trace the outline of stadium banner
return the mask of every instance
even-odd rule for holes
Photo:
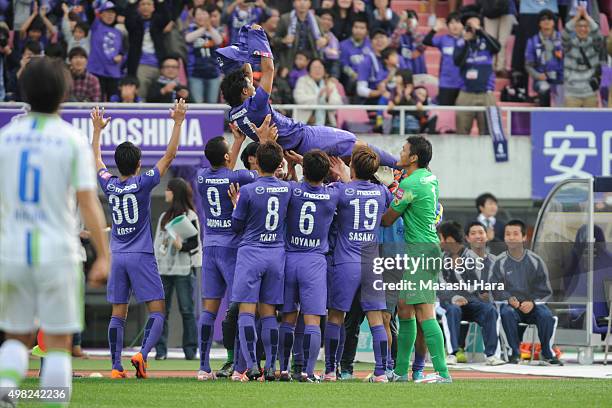
[[[608,176],[612,175],[612,111],[564,111],[535,111],[531,113],[532,145],[532,199],[544,199],[554,185],[568,178],[584,178],[593,175],[598,175]]]
[[[103,131],[101,137],[102,152],[104,156],[112,159],[116,146],[126,141],[130,141],[141,148],[143,155],[143,166],[152,165],[163,155],[171,135],[174,122],[171,118],[167,108],[149,108],[145,109],[131,108],[113,108],[105,109],[105,116],[112,118],[111,123]],[[212,138],[223,135],[224,121],[224,113],[220,110],[213,110],[190,108],[181,130],[181,139],[178,154],[173,164],[177,166],[207,164],[204,155],[205,144]],[[93,130],[90,118],[90,109],[66,107],[61,110],[61,117],[88,135],[91,142]],[[10,122],[14,117],[25,113],[25,109],[21,107],[11,108],[1,107],[0,112],[0,128]]]

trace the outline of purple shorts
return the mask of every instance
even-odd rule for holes
[[[325,255],[312,253],[286,252],[284,290],[284,304],[282,308],[283,313],[295,312],[299,309],[303,314],[324,316],[326,314],[327,292],[327,263]]]
[[[164,291],[161,279],[158,270],[156,259],[154,255],[149,253],[113,253],[112,256],[110,276],[107,285],[107,299],[110,304],[128,304],[132,293],[133,293],[139,303],[165,299]]]
[[[313,149],[320,149],[331,156],[346,157],[350,157],[357,139],[354,134],[347,131],[335,128],[323,126],[305,126],[303,137],[299,145],[295,150],[302,155]]]
[[[329,290],[329,308],[346,312],[350,310],[354,298],[359,292],[361,306],[363,311],[367,311],[386,310],[385,290],[376,290],[374,287],[374,281],[378,279],[382,281],[381,275],[376,275],[371,271],[372,265],[357,263],[343,263],[334,266],[331,276]]]
[[[231,298],[231,302],[248,303],[261,303],[273,305],[283,305],[285,255],[285,251],[284,247],[265,247],[243,246],[238,249],[237,254],[236,266]]]
[[[203,248],[202,284],[201,295],[203,299],[220,299],[224,297],[227,289],[231,296],[231,289],[233,284],[237,253],[237,249],[223,247],[212,246]]]

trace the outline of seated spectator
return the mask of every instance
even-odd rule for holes
[[[481,327],[485,347],[486,365],[504,365],[504,361],[495,356],[498,343],[497,321],[498,315],[496,308],[487,295],[481,294],[479,290],[442,290],[437,293],[442,307],[446,312],[446,317],[450,335],[450,342],[453,350],[446,360],[448,364],[467,363],[463,348],[459,348],[461,327],[461,320],[477,322]],[[461,226],[456,222],[450,221],[439,225],[438,233],[444,254],[443,267],[441,279],[446,284],[458,284],[464,282],[473,288],[476,282],[482,281],[480,266],[485,266],[478,263],[478,256],[463,245],[463,232]],[[484,226],[472,226],[475,234],[484,234]]]
[[[370,42],[368,36],[368,29],[367,20],[357,18],[353,21],[352,28],[352,36],[340,42],[340,60],[342,67],[342,74],[340,79],[348,96],[355,96],[358,71],[359,67],[367,53],[371,52],[370,47]]]
[[[288,69],[283,69],[282,71],[278,72],[274,80],[272,93],[270,95],[271,103],[282,104],[294,104],[293,93],[293,88],[289,85],[288,76]],[[283,114],[287,115],[291,115],[291,112],[284,112]]]
[[[295,58],[295,54],[299,51],[305,52],[313,58],[320,56],[318,50],[326,45],[327,40],[321,34],[317,18],[311,10],[311,0],[293,0],[294,10],[281,16],[276,34],[276,36],[282,40],[282,46],[279,51],[279,55],[274,55],[278,60],[278,66],[283,67],[290,68]]]
[[[303,76],[299,79],[293,92],[295,103],[303,105],[338,105],[342,104],[342,99],[338,91],[335,78],[327,76],[323,62],[319,59],[315,59],[311,60],[308,66],[308,75]],[[296,110],[295,120],[311,125],[336,127],[336,121],[334,111],[318,109],[313,112],[312,110]]]
[[[265,2],[261,0],[256,1],[234,0],[225,10],[227,18],[226,23],[229,29],[230,43],[233,43],[237,41],[239,30],[245,25],[252,24],[258,21],[262,13],[265,6]]]
[[[153,0],[139,0],[138,3],[129,4],[126,12],[125,25],[129,35],[129,49],[127,61],[127,74],[138,77],[141,87],[142,99],[147,100],[147,93],[150,85],[159,75],[159,63],[166,52],[164,40],[164,29],[169,22],[169,15],[163,3],[154,4]]]
[[[422,110],[423,115],[420,118],[420,133],[436,134],[437,117],[436,115],[430,116],[428,111]],[[415,86],[413,93],[413,97],[417,104],[417,106],[427,106],[432,104],[432,102],[427,89],[425,86]]]
[[[418,16],[412,9],[402,12],[399,24],[393,33],[391,40],[392,45],[398,49],[402,60],[401,63],[402,68],[407,68],[411,70],[413,74],[426,74],[427,72],[424,55],[423,37],[417,32],[418,24]]]
[[[412,73],[408,69],[403,69],[396,72],[394,80],[395,84],[395,88],[391,94],[391,98],[387,106],[387,110],[392,114],[392,133],[399,133],[400,125],[400,112],[391,110],[397,106],[416,106],[418,111],[410,111],[406,112],[404,123],[405,133],[412,134],[421,133],[421,120],[426,114],[422,108],[422,104],[417,103],[413,97],[413,93],[414,87]]]
[[[14,94],[15,82],[13,73],[15,69],[19,64],[18,56],[9,43],[9,32],[8,28],[4,23],[0,23],[0,102],[8,101],[14,99]]]
[[[84,49],[89,53],[90,51],[89,24],[76,19],[75,15],[70,13],[67,3],[62,3],[63,15],[61,26],[63,37],[67,45],[67,49],[68,53],[73,47],[80,47]]]
[[[294,63],[292,68],[288,76],[288,81],[291,88],[294,89],[299,78],[300,78],[308,74],[308,70],[307,69],[310,61],[310,57],[303,51],[298,51],[295,55]]]
[[[393,79],[389,75],[382,57],[382,51],[388,47],[389,43],[389,38],[384,30],[380,29],[373,32],[371,36],[371,47],[372,51],[365,55],[364,59],[358,68],[357,87],[357,94],[361,99],[360,103],[367,104],[378,104],[378,100],[387,90],[387,83]]]
[[[31,59],[33,57],[42,55],[43,51],[42,46],[41,48],[40,42],[36,41],[27,41],[24,46],[23,52],[22,52],[20,60],[20,66],[16,74],[16,78],[19,79],[23,71]],[[19,87],[16,88],[19,90]]]
[[[505,224],[497,219],[498,208],[498,202],[496,197],[490,193],[483,193],[477,197],[475,203],[478,213],[478,215],[475,220],[481,223],[485,226],[487,234],[487,241],[499,242],[503,242],[504,238],[504,230]]]
[[[423,40],[423,45],[432,46],[438,48],[442,54],[440,63],[439,74],[439,90],[437,98],[438,105],[449,106],[455,105],[456,100],[459,94],[462,84],[461,76],[459,67],[454,62],[453,56],[456,43],[461,37],[463,30],[463,26],[459,13],[452,13],[447,16],[446,23],[448,30],[448,34],[440,35],[435,34],[444,28],[444,24],[439,19],[434,27]]]
[[[214,50],[222,44],[223,39],[219,32],[212,27],[209,12],[201,6],[196,8],[192,9],[194,20],[189,26],[185,35],[185,40],[188,46],[187,72],[189,79],[189,88],[192,99],[197,103],[214,103],[218,102],[221,79],[221,75],[215,55]]]
[[[495,87],[495,75],[493,71],[493,56],[499,52],[500,48],[498,41],[488,35],[481,27],[481,21],[479,15],[475,13],[467,13],[461,18],[465,28],[463,38],[457,41],[453,56],[455,64],[459,66],[463,84],[456,102],[456,106],[490,106],[496,103],[493,94]],[[484,112],[457,112],[456,117],[457,134],[470,135],[474,119],[477,119],[479,134],[486,134],[488,128]]]
[[[549,10],[542,10],[539,15],[539,22],[540,32],[530,39],[527,44],[525,59],[526,64],[525,69],[532,79],[534,92],[538,92],[539,106],[546,107],[551,107],[551,94],[558,95],[562,93],[563,75],[563,47],[560,33],[555,30],[555,15]]]
[[[500,44],[500,51],[495,55],[494,62],[494,69],[498,77],[508,78],[509,76],[506,66],[506,44],[512,32],[513,26],[517,23],[516,15],[517,13],[516,6],[513,0],[499,0],[495,1],[487,0],[478,0],[477,3],[481,8],[482,15],[484,16],[484,29],[491,37],[496,39]]]
[[[319,50],[327,72],[334,78],[339,79],[341,71],[340,56],[340,47],[339,42],[331,30],[334,24],[333,17],[333,13],[328,9],[323,9],[318,12],[318,14],[320,21],[321,33],[328,43]]]
[[[386,31],[389,36],[393,33],[399,22],[399,17],[389,6],[389,0],[374,0],[373,10],[369,14],[369,25],[372,30],[380,28]]]
[[[151,84],[147,93],[147,102],[156,103],[171,103],[180,98],[184,99],[186,101],[191,101],[188,88],[180,84],[178,79],[179,69],[179,57],[171,55],[161,59],[160,72],[160,76]]]
[[[138,96],[139,86],[139,82],[137,78],[132,76],[126,76],[119,81],[119,85],[118,87],[119,93],[111,96],[110,102],[121,103],[137,103],[141,102],[141,98]]]
[[[537,255],[524,247],[526,239],[526,226],[521,220],[511,220],[505,225],[504,238],[508,250],[499,256],[492,267],[492,276],[490,282],[494,284],[503,284],[504,289],[493,291],[494,300],[508,302],[501,305],[500,313],[503,327],[509,345],[512,350],[510,362],[516,364],[519,360],[519,347],[523,333],[519,331],[518,323],[536,324],[542,348],[541,358],[549,364],[556,365],[564,365],[561,361],[554,356],[552,349],[552,339],[555,323],[552,313],[545,304],[536,304],[536,301],[544,302],[552,295],[547,268],[543,260]]]
[[[351,36],[352,27],[354,19],[365,19],[367,22],[367,17],[365,14],[365,4],[360,0],[337,0],[332,8],[334,15],[334,24],[333,31],[335,36],[341,41],[345,40]]]
[[[68,55],[69,66],[73,81],[69,100],[73,102],[101,102],[101,90],[98,78],[87,71],[88,56],[85,50],[79,47],[74,47]]]
[[[562,34],[564,53],[564,90],[565,106],[574,108],[583,107],[598,107],[598,99],[597,95],[601,81],[601,66],[605,63],[604,42],[597,24],[587,13],[585,8],[580,7],[578,12],[566,25],[565,30]]]
[[[104,101],[108,100],[116,91],[118,82],[121,77],[121,65],[123,61],[123,44],[122,33],[114,26],[117,14],[114,3],[110,1],[106,1],[99,10],[99,15],[94,21],[91,28],[91,41],[95,44],[89,56],[88,71],[96,76],[99,80],[102,92],[102,97]]]

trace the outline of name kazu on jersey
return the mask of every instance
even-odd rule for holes
[[[274,193],[286,193],[289,191],[288,187],[268,187],[264,188],[263,186],[259,186],[255,188],[255,194]],[[277,239],[277,233],[264,233],[260,235],[259,242],[275,242]]]

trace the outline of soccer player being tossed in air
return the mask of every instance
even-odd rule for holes
[[[112,362],[111,378],[126,378],[127,374],[123,368],[121,360],[124,330],[130,297],[133,292],[138,302],[146,302],[149,313],[149,317],[144,330],[144,336],[141,351],[132,357],[131,362],[135,368],[137,378],[146,378],[147,356],[161,334],[165,317],[164,291],[158,271],[152,240],[150,214],[151,191],[159,184],[161,178],[167,171],[176,155],[180,139],[180,130],[186,114],[186,103],[182,99],[175,104],[170,114],[174,122],[171,138],[164,155],[151,170],[141,175],[141,150],[130,142],[125,142],[116,147],[114,157],[120,176],[114,176],[108,171],[102,159],[100,140],[101,132],[112,119],[103,117],[103,110],[93,109],[91,116],[94,128],[92,141],[99,183],[104,193],[107,197],[112,216],[111,248],[112,256],[111,271],[107,287],[107,301],[112,304],[112,314],[108,331],[108,336]]]
[[[376,153],[367,146],[355,148],[350,162],[351,178],[347,177],[343,170],[334,172],[341,175],[344,183],[338,185],[339,193],[338,211],[336,216],[337,234],[333,257],[333,271],[330,279],[328,320],[325,330],[325,356],[326,364],[324,381],[336,381],[336,367],[338,348],[343,348],[340,342],[340,335],[345,315],[350,310],[355,296],[359,295],[362,310],[366,312],[372,335],[375,358],[375,366],[374,375],[370,377],[370,382],[389,382],[385,374],[388,363],[389,346],[382,313],[386,308],[385,291],[374,289],[374,281],[379,278],[372,271],[374,258],[378,257],[378,229],[382,217],[392,198],[391,194],[385,185],[375,184],[370,181],[379,167],[379,159]]]
[[[251,125],[260,126],[267,114],[272,114],[272,123],[278,127],[278,137],[277,142],[285,150],[293,150],[302,155],[313,149],[321,149],[329,155],[349,159],[355,146],[366,146],[365,142],[357,140],[355,135],[349,132],[334,128],[322,126],[309,126],[289,118],[274,110],[270,105],[270,100],[275,72],[273,59],[261,54],[261,77],[257,90],[253,84],[253,74],[251,66],[248,62],[240,69],[234,71],[225,76],[221,85],[221,89],[225,100],[231,107],[229,114],[229,121],[236,124],[245,135],[258,142],[258,138]],[[370,146],[380,157],[381,166],[396,167],[398,158],[374,146]],[[260,26],[252,25],[249,35],[256,34],[255,30],[263,30]],[[264,46],[269,47],[266,39]]]
[[[231,301],[240,303],[238,319],[240,350],[247,363],[241,381],[257,380],[275,380],[275,363],[278,347],[278,324],[276,318],[276,305],[283,304],[283,290],[285,259],[285,220],[290,195],[289,184],[274,177],[275,172],[283,160],[283,149],[274,142],[267,142],[260,145],[257,150],[257,162],[261,171],[258,180],[239,189],[240,195],[232,216],[232,229],[242,236],[237,254],[235,273],[232,289]],[[262,340],[266,356],[264,375],[260,375],[256,365],[256,351],[257,335],[255,323],[255,314],[257,310],[260,318]],[[231,190],[235,202],[236,191],[232,185]]]
[[[28,366],[28,348],[33,346],[37,326],[43,330],[47,353],[40,377],[41,387],[54,387],[58,390],[57,400],[51,401],[58,406],[69,401],[72,381],[72,335],[83,330],[83,274],[80,256],[79,223],[76,206],[78,201],[80,213],[91,235],[98,256],[89,274],[90,284],[102,286],[108,274],[109,258],[108,243],[104,230],[104,215],[98,199],[93,156],[86,136],[60,118],[57,112],[69,86],[62,62],[42,57],[30,60],[20,79],[25,100],[30,104],[31,112],[14,120],[0,131],[0,172],[5,176],[0,179],[0,328],[6,332],[7,339],[0,349],[0,406],[13,407],[15,402],[9,391],[17,387],[26,374]]]
[[[245,138],[232,124],[234,142],[231,151],[226,140],[221,136],[209,140],[205,147],[205,155],[212,167],[199,170],[197,175],[198,191],[202,198],[202,204],[205,215],[204,229],[206,238],[204,241],[202,279],[202,312],[198,324],[200,336],[200,369],[196,378],[201,381],[217,379],[211,369],[209,357],[214,333],[214,324],[221,302],[227,290],[231,293],[236,263],[236,255],[241,238],[232,230],[232,220],[233,204],[229,194],[230,185],[244,186],[255,181],[258,175],[256,171],[244,170],[232,170],[240,152],[240,148]],[[268,127],[270,120],[269,116],[255,132],[272,132],[261,136],[274,138],[276,134],[276,127]],[[240,375],[245,371],[246,367],[238,368]],[[237,351],[235,346],[232,352]]]
[[[327,261],[325,255],[329,249],[328,239],[329,231],[338,204],[339,189],[322,185],[330,170],[330,161],[326,153],[320,150],[312,150],[304,155],[302,162],[304,177],[303,182],[290,182],[291,194],[287,215],[285,241],[286,253],[283,316],[283,320],[279,330],[280,346],[281,381],[291,380],[288,369],[289,359],[293,344],[295,327],[299,312],[303,313],[305,325],[302,344],[303,350],[295,350],[303,354],[306,365],[305,372],[301,374],[301,381],[318,383],[319,379],[313,374],[321,342],[320,317],[326,315],[327,299]]]
[[[395,372],[399,381],[408,381],[408,367],[417,334],[417,320],[421,326],[436,374],[416,381],[448,383],[453,382],[447,369],[443,335],[435,316],[435,307],[436,295],[435,290],[421,287],[428,283],[437,282],[441,266],[441,255],[436,227],[439,209],[438,205],[439,193],[437,177],[430,172],[428,168],[432,155],[432,146],[428,140],[420,136],[414,136],[407,139],[400,156],[400,164],[408,176],[401,180],[393,201],[382,220],[383,226],[390,226],[401,216],[403,220],[407,256],[423,262],[414,270],[408,270],[404,272],[403,280],[413,283],[415,290],[407,290],[400,292],[398,307],[399,324],[398,347]]]

